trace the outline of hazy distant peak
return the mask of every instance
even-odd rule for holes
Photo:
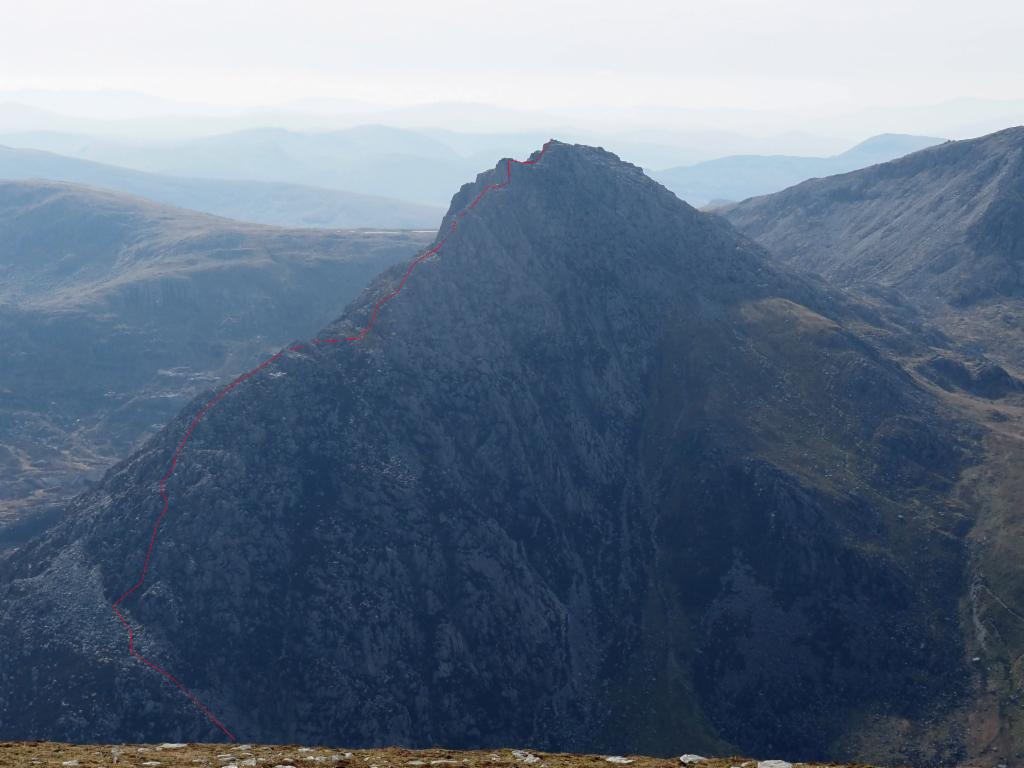
[[[848,172],[903,156],[944,141],[934,137],[897,134],[883,134],[869,138],[840,154],[827,157],[817,157],[778,155],[732,155],[688,166],[667,169],[654,174],[681,198],[701,207],[712,200],[741,200],[778,191],[810,178],[818,178]]]
[[[884,156],[886,160],[932,146],[945,143],[946,139],[935,137],[893,133],[884,133],[869,138],[855,145],[837,157],[849,158],[862,155],[867,156]]]

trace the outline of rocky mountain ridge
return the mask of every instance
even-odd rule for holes
[[[875,309],[776,265],[763,249],[602,150],[553,142],[535,166],[513,166],[510,184],[485,195],[358,344],[289,346],[268,372],[243,382],[201,421],[167,484],[172,506],[145,587],[124,604],[143,654],[174,672],[244,738],[278,741],[484,745],[524,743],[613,752],[750,751],[813,759],[827,755],[892,762],[955,763],[970,749],[966,735],[939,726],[957,721],[972,679],[960,623],[973,510],[956,494],[960,476],[977,462],[979,431],[894,360],[886,345],[924,353],[928,346]],[[159,500],[154,492],[178,442],[209,396],[194,400],[174,421],[70,506],[62,522],[0,563],[0,736],[183,741],[216,735],[186,699],[125,654],[125,637],[108,607],[137,578]],[[408,268],[386,270],[320,337],[353,335]],[[505,182],[506,161],[457,192],[441,233],[485,188]]]

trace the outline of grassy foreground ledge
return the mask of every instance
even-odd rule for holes
[[[625,756],[552,753],[521,749],[462,751],[439,749],[416,750],[397,748],[352,750],[291,745],[221,744],[162,744],[80,745],[51,742],[0,742],[0,767],[35,768],[121,768],[256,768],[309,768],[334,765],[367,768],[491,768],[497,766],[541,768],[608,768],[624,765],[634,768],[681,768],[687,764],[704,768],[787,768],[792,764],[782,761],[735,757],[701,759],[690,755],[670,759],[631,755]],[[868,764],[792,763],[793,768],[871,768]]]

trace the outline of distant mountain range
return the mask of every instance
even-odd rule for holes
[[[260,128],[184,140],[155,142],[56,132],[37,131],[0,134],[0,142],[165,176],[271,182],[309,186],[415,202],[428,206],[447,206],[453,189],[495,155],[520,154],[546,140],[547,135],[535,132],[479,134],[431,129],[401,129],[380,125],[365,125],[335,131],[299,132],[276,128]],[[850,170],[894,157],[941,140],[903,136],[879,136],[833,158],[746,155],[728,157],[697,165],[652,172],[653,176],[696,205],[720,198],[732,200],[758,193],[775,191],[809,177]],[[635,132],[609,136],[604,143],[631,161],[651,170],[715,156],[685,145],[682,137],[663,132]],[[707,133],[693,135],[694,142],[724,148],[763,143],[746,137]],[[325,205],[312,200],[312,211],[322,210]],[[287,220],[271,222],[292,224],[295,214]],[[287,211],[298,210],[290,202]],[[218,201],[225,196],[213,193]]]
[[[217,379],[249,367],[261,356],[293,338],[309,334],[331,318],[383,268],[416,252],[429,234],[290,230],[243,224],[84,187],[48,182],[0,182],[0,337],[4,342],[0,373],[0,551],[41,524],[35,513],[47,512],[90,477],[94,478],[145,436],[161,426],[188,399]]]
[[[398,105],[376,104],[349,98],[300,98],[283,103],[243,106],[175,101],[145,93],[104,89],[82,90],[0,90],[0,131],[48,130],[151,139],[217,134],[273,125],[299,131],[324,131],[369,124],[384,124],[402,128],[435,130],[458,126],[460,131],[486,133],[515,132],[567,136],[615,146],[610,138],[643,133],[675,136],[673,143],[702,155],[696,159],[653,164],[654,169],[731,154],[770,153],[817,155],[837,150],[836,137],[870,136],[884,131],[963,138],[985,134],[1024,119],[1024,101],[960,98],[937,103],[908,106],[871,106],[852,112],[829,112],[818,115],[783,107],[758,109],[681,107],[668,104],[593,104],[573,107],[564,102],[558,108],[544,110],[492,104],[454,101]]]
[[[945,141],[932,137],[886,134],[871,138],[838,155],[830,157],[802,157],[779,155],[739,155],[719,158],[689,166],[668,169],[654,172],[653,177],[664,184],[682,199],[696,206],[743,200],[752,196],[775,192],[810,178],[828,176],[854,170],[893,159]]]
[[[243,221],[289,227],[414,229],[435,227],[444,209],[344,191],[265,181],[195,178],[147,173],[32,149],[17,149],[0,146],[0,179],[13,180],[41,179],[77,183],[142,197],[158,202]]]
[[[176,142],[144,143],[75,135],[38,133],[6,135],[0,141],[15,146],[36,148],[149,173],[194,178],[271,182],[319,187],[359,194],[406,200],[426,206],[446,205],[452,191],[476,165],[443,143],[418,132],[378,126],[365,126],[339,131],[315,133],[300,133],[274,128],[261,128]]]

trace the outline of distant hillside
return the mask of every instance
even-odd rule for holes
[[[825,158],[778,155],[736,155],[707,161],[690,166],[672,168],[652,173],[653,177],[692,205],[703,206],[715,201],[736,201],[780,190],[809,178],[846,172],[889,160],[943,142],[940,138],[891,134],[883,134],[869,139],[841,154]]]
[[[207,179],[229,179],[297,184],[411,201],[428,206],[446,206],[453,190],[477,165],[444,143],[419,132],[379,126],[362,126],[327,132],[298,132],[277,128],[259,128],[172,142],[137,142],[59,133],[4,136],[4,142],[18,146],[33,146],[71,156],[157,174]]]
[[[154,201],[244,221],[290,227],[407,229],[435,227],[444,209],[392,199],[344,191],[293,184],[242,180],[195,178],[148,173],[41,151],[0,146],[0,179],[15,180],[41,179],[85,184],[150,199]]]
[[[0,144],[36,149],[155,174],[211,179],[234,179],[297,184],[419,202],[431,206],[448,206],[452,190],[495,156],[520,156],[549,138],[551,131],[510,131],[490,133],[429,129],[402,129],[380,124],[368,124],[336,130],[300,131],[269,127],[251,128],[174,141],[128,140],[122,137],[39,130],[0,133]],[[821,146],[820,138],[804,134],[757,138],[712,131],[681,132],[673,131],[581,132],[574,136],[575,141],[608,147],[630,161],[647,168],[673,167],[737,153],[764,151],[764,147]]]
[[[1024,367],[1024,198],[1024,127],[1016,127],[976,139],[943,144],[891,162],[839,176],[808,181],[776,194],[749,200],[722,211],[733,224],[768,247],[781,260],[800,269],[817,272],[844,286],[865,289],[898,289],[908,302],[929,313],[947,332],[1004,361]]]
[[[4,343],[0,368],[0,548],[35,525],[25,514],[48,510],[53,502],[101,471],[165,421],[196,392],[254,362],[290,339],[308,334],[336,315],[378,271],[415,253],[430,234],[290,230],[242,224],[68,184],[4,182],[0,184],[0,337]],[[16,520],[28,528],[10,529]]]

